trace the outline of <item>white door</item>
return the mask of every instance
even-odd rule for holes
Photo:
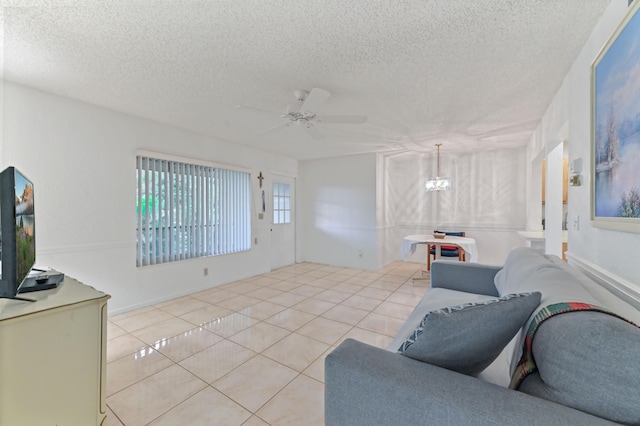
[[[294,264],[296,256],[295,233],[295,178],[286,176],[274,175],[272,183],[271,221],[271,270]]]

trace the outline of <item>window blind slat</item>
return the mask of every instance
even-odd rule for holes
[[[145,179],[145,189],[144,187],[145,195],[145,247],[146,251],[145,256],[145,264],[149,264],[151,244],[150,239],[150,198],[149,189],[150,181],[149,183],[150,173],[149,161],[148,158],[146,162]]]
[[[157,186],[158,160],[152,160],[151,187],[151,204],[150,208],[151,214],[151,240],[152,244],[151,263],[156,264],[157,263],[158,249],[158,238],[157,215],[157,207],[156,202],[159,198],[158,197]]]
[[[169,244],[169,232],[168,223],[169,213],[168,209],[169,207],[167,202],[168,198],[168,181],[169,167],[168,162],[164,161],[162,163],[162,193],[163,197],[162,214],[162,225],[161,223],[163,234],[163,245],[162,262],[168,262]]]
[[[175,169],[173,163],[167,161],[168,174],[167,178],[168,194],[168,218],[167,223],[170,228],[169,232],[168,253],[168,261],[172,261],[175,260],[175,221],[175,190],[174,186],[175,176]]]
[[[186,166],[180,163],[179,188],[179,226],[180,224],[179,231],[180,229],[179,238],[179,260],[183,260],[185,253],[186,226],[186,209],[187,211],[185,195],[186,175],[185,177],[186,170]]]
[[[222,210],[220,218],[220,228],[222,235],[222,247],[223,249],[222,254],[226,253],[227,245],[229,241],[229,224],[227,220],[229,216],[229,205],[228,201],[229,193],[229,181],[227,178],[227,171],[222,169],[222,181],[221,186],[223,187],[223,191],[220,195],[220,201],[222,205]]]
[[[185,242],[186,248],[186,257],[191,258],[193,254],[193,246],[192,242],[193,238],[193,206],[194,200],[192,195],[193,193],[193,173],[194,165],[186,165],[187,173],[185,177],[186,179],[185,204],[187,212],[186,220],[187,232],[187,237]]]
[[[181,192],[182,178],[182,168],[180,164],[174,163],[175,170],[176,174],[174,183],[175,191],[174,201],[176,206],[176,217],[175,230],[176,234],[175,243],[175,249],[174,254],[176,260],[180,260],[182,251],[181,247],[182,227],[182,205],[181,198],[182,190]]]
[[[137,223],[137,231],[136,236],[138,242],[142,241],[142,234],[143,224],[142,219],[143,211],[141,202],[142,198],[142,175],[143,171],[142,164],[142,158],[138,156],[136,160],[137,164],[137,213],[136,217]],[[138,243],[136,249],[137,254],[136,263],[137,266],[142,266],[143,253],[142,248],[142,244]]]

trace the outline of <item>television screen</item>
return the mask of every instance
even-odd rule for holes
[[[16,281],[21,283],[30,271],[35,262],[35,236],[33,184],[22,175],[15,168],[15,202],[16,214],[15,218],[16,222],[16,248],[17,274]]]
[[[18,293],[18,289],[29,273],[35,262],[36,253],[35,246],[34,184],[14,167],[9,167],[0,174],[0,239],[2,267],[2,275],[0,283],[0,297],[13,297]]]

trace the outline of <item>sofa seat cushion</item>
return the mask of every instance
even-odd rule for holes
[[[521,328],[540,301],[540,292],[509,295],[496,299],[444,308],[427,313],[416,328],[398,350],[401,354],[418,360],[469,375],[476,375],[484,370],[492,363]]]
[[[640,369],[638,365],[638,354],[640,354],[640,328],[617,317],[600,312],[584,311],[577,311],[557,315],[544,322],[539,326],[532,343],[533,354],[536,362],[537,372],[526,377],[517,390],[578,409],[582,411],[620,423],[640,425],[640,411],[638,407],[640,400]]]

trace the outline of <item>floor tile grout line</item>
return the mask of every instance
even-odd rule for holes
[[[258,416],[257,412],[263,407],[277,395],[287,386],[304,373],[296,370],[266,356],[259,353],[258,352],[255,356],[247,360],[240,365],[235,368],[208,385],[218,392],[219,392],[249,412],[253,415]],[[235,400],[232,396],[228,395],[223,391],[215,387],[214,383],[230,375],[233,371],[237,370],[240,366],[245,364],[259,355],[261,355],[266,358],[279,364],[290,369],[296,373],[294,377],[284,385],[273,395],[264,403],[260,407],[254,411],[249,408],[245,406],[239,401]],[[263,421],[267,421],[260,417]]]
[[[107,400],[122,392],[151,377],[165,370],[172,366],[170,365],[165,367],[146,376],[134,382],[129,384],[123,388],[111,394],[106,396]],[[142,349],[148,349],[157,352],[173,364],[175,365],[176,363],[165,355],[149,346]],[[107,366],[107,373],[108,371],[108,364]]]
[[[215,382],[226,376],[230,374],[235,370],[257,356],[261,355],[290,369],[296,372],[298,375],[303,373],[306,369],[319,359],[322,355],[322,354],[316,358],[302,371],[298,371],[284,364],[277,360],[272,358],[267,355],[263,354],[263,352],[267,351],[270,347],[281,341],[288,336],[296,332],[289,332],[288,330],[278,327],[288,332],[287,336],[285,336],[262,350],[263,351],[258,352],[253,349],[243,345],[230,339],[232,337],[247,329],[241,330],[234,334],[224,337],[216,334],[220,338],[224,339],[196,352],[190,355],[193,356],[209,348],[226,340],[239,345],[249,350],[255,354],[253,356],[237,366],[233,368],[222,376],[216,379]],[[189,373],[205,383],[215,388],[212,383],[207,382],[205,379],[199,376],[195,373],[189,370],[179,363],[185,360],[177,362],[173,360],[159,350],[153,347],[155,343],[153,344],[144,344],[147,346],[143,349],[149,349],[157,352],[175,365],[177,365],[182,368]],[[151,377],[170,367],[166,367],[162,369],[153,373],[148,376],[141,379],[108,396],[111,397],[138,383]],[[309,336],[301,335],[302,336],[310,338],[324,344],[331,346],[334,346],[326,342],[321,341]],[[229,398],[232,399],[229,395],[224,394],[220,389],[215,389],[222,393]],[[355,327],[351,327],[347,333],[344,333],[338,340],[350,331]],[[234,400],[237,404],[239,402]],[[195,328],[201,328],[200,326]],[[257,324],[261,322],[255,323]]]
[[[148,425],[154,422],[161,417],[168,413],[172,410],[204,390],[208,387],[210,386],[207,382],[198,377],[198,379],[205,383],[205,387],[204,387],[196,392],[194,394],[190,395],[181,401],[177,403],[170,408],[160,414],[146,423],[145,425]],[[195,376],[193,373],[185,369],[185,371]],[[174,363],[174,365],[184,368],[178,364]]]
[[[197,329],[202,329],[213,334],[222,338],[226,338],[223,336],[221,336],[212,331],[206,329],[205,326],[206,324],[211,323],[217,320],[218,318],[204,323],[196,325],[188,330],[184,331],[172,336],[165,338],[169,339],[177,337],[189,331]],[[320,314],[315,316],[333,320],[353,327],[357,327],[362,321],[366,316],[356,324],[352,324],[340,321],[335,319],[329,318],[322,316],[330,310],[334,308],[339,305],[355,309],[360,309],[351,306],[345,305],[341,305],[344,301],[338,302],[326,301],[330,303],[335,303],[335,306]],[[132,337],[138,340],[144,344],[153,348],[160,340],[152,343],[149,343],[142,340],[137,336],[134,333],[142,329],[137,329],[127,333]],[[380,307],[380,305],[388,300],[388,298],[379,303],[376,307],[368,311],[368,314],[376,313],[380,315],[389,316],[378,312],[374,312]],[[250,305],[239,310],[235,310],[226,316],[236,313],[243,315],[248,316],[252,318],[250,315],[246,315],[240,312],[245,309],[255,305]],[[275,314],[262,320],[255,318],[254,319],[258,320],[260,322],[266,322],[267,319],[271,318],[278,314]],[[287,331],[294,332],[305,326],[303,325],[294,330],[290,330],[279,327]],[[246,328],[226,337],[227,338],[231,337],[245,330]],[[298,304],[287,307],[285,305],[285,309],[293,309]],[[175,318],[184,320],[179,316],[169,313],[171,315]],[[301,303],[314,297],[309,297],[298,303]],[[277,327],[277,325],[270,323],[266,323]],[[121,357],[116,359],[109,361],[112,362],[118,359],[123,358]],[[313,321],[312,319],[306,323]],[[224,317],[218,317],[223,319]],[[212,305],[215,306],[220,306],[218,305]],[[126,356],[128,355],[123,355],[123,357]],[[283,304],[279,306],[284,306]],[[409,306],[408,304],[404,306]],[[117,337],[122,337],[121,335]],[[257,302],[256,304],[261,303]],[[392,295],[396,293],[394,292]],[[367,296],[362,296],[365,297]],[[390,302],[393,303],[395,302]],[[229,308],[224,308],[227,309]],[[302,312],[304,311],[299,311]]]
[[[288,386],[292,383],[298,378],[302,375],[321,384],[324,388],[324,383],[320,382],[312,377],[307,376],[303,372],[299,372],[296,376],[271,397],[261,406],[254,412],[252,414],[258,417],[262,420],[268,423],[267,420],[264,419],[257,414],[262,408],[266,406],[269,402],[275,398]],[[248,410],[245,406],[244,408]]]
[[[255,413],[265,405],[295,380],[302,375],[325,386],[323,382],[310,375],[310,368],[320,359],[325,356],[343,340],[347,334],[351,333],[354,329],[358,329],[385,337],[392,337],[380,332],[379,330],[374,330],[358,327],[363,320],[373,313],[389,319],[399,319],[379,312],[374,312],[385,302],[395,303],[399,305],[405,305],[402,303],[395,302],[388,300],[395,294],[409,295],[417,293],[399,292],[400,288],[408,284],[413,285],[411,282],[411,277],[405,277],[405,281],[401,282],[396,279],[392,283],[398,285],[389,285],[375,286],[386,274],[379,277],[372,281],[368,280],[368,284],[356,283],[347,283],[348,280],[358,276],[362,271],[352,274],[347,278],[337,281],[333,285],[325,287],[317,287],[313,286],[313,281],[323,279],[331,274],[320,277],[313,277],[312,281],[305,283],[300,283],[293,281],[288,281],[288,278],[276,279],[270,283],[265,284],[263,287],[268,288],[281,282],[287,281],[297,285],[293,287],[285,290],[275,289],[284,293],[289,293],[298,296],[304,296],[301,300],[291,305],[284,305],[265,299],[260,299],[260,301],[253,304],[236,309],[230,309],[222,306],[216,305],[217,301],[212,303],[208,300],[193,298],[192,299],[200,301],[210,306],[214,306],[229,310],[231,312],[225,316],[236,314],[244,315],[257,322],[236,332],[225,337],[205,328],[206,324],[216,320],[203,323],[197,325],[191,322],[195,326],[188,330],[177,334],[166,339],[175,338],[191,330],[202,329],[219,337],[221,340],[197,351],[188,356],[192,356],[215,345],[225,340],[233,342],[230,338],[258,324],[262,323],[277,327],[287,332],[285,336],[275,341],[268,346],[257,352],[250,348],[247,349],[254,353],[252,357],[227,372],[222,376],[216,379],[216,381],[231,373],[239,367],[259,355],[261,355],[290,369],[290,367],[263,354],[268,349],[290,335],[295,334],[310,338],[321,343],[329,346],[329,348],[311,361],[300,371],[293,369],[296,373],[295,377],[284,386],[256,411],[246,410],[252,414],[244,423],[250,421],[251,417],[255,416],[263,421],[267,422]],[[256,318],[241,312],[246,309],[263,302],[268,302],[276,304],[283,307],[283,311],[289,309],[296,310],[303,313],[310,314],[314,317],[300,326],[293,330],[286,329],[275,324],[266,321],[276,316],[279,312],[265,318]],[[348,326],[348,330],[343,333],[332,343],[316,339],[312,336],[297,333],[298,330],[318,318],[329,320]],[[228,398],[239,404],[239,402],[234,400],[228,395],[222,392],[206,381],[180,364],[184,359],[180,361],[175,361],[154,347],[157,342],[153,344],[148,344],[132,333],[142,330],[138,329],[132,331],[128,331],[115,321],[111,321],[112,325],[119,328],[124,333],[116,337],[121,337],[127,335],[143,343],[147,348],[157,351],[173,365],[177,365],[204,383],[220,392]],[[338,306],[340,306],[351,309],[359,309],[367,314],[355,324],[349,322],[343,322],[338,319],[325,317],[324,314]],[[319,299],[314,297],[321,293],[331,290],[340,291],[340,285],[345,284],[356,287],[362,287],[355,292],[353,287],[348,292],[341,292],[349,295],[340,301]],[[322,302],[332,304],[333,306],[319,313],[312,313],[297,309],[296,306],[311,299]],[[356,295],[378,301],[378,303],[370,309],[357,308],[353,306],[345,305],[342,303]],[[373,298],[368,295],[359,295],[361,291],[368,288],[390,292],[383,299]],[[154,309],[167,314],[174,318],[190,322],[180,317],[194,311],[177,314],[163,310],[163,307],[169,307],[164,305],[150,307],[149,311]],[[311,296],[292,292],[292,290],[307,286],[313,287],[321,291]],[[219,290],[226,290],[237,294],[234,296],[226,297],[220,301],[228,300],[248,293],[236,292],[229,288],[233,283],[225,284],[225,288]],[[166,367],[140,380],[145,379],[159,373],[169,367]],[[122,422],[119,416],[109,407],[117,419]],[[144,312],[134,312],[131,316],[143,313]],[[251,282],[248,280],[242,280],[237,283],[247,282]],[[183,402],[178,403],[169,411],[178,406]],[[395,288],[392,290],[387,290],[390,286]],[[123,390],[134,385],[132,384],[123,389]],[[111,362],[118,360],[118,358],[110,361]],[[384,295],[378,293],[378,297]],[[246,348],[243,344],[238,345]],[[185,296],[178,298],[182,300]],[[118,394],[121,390],[112,395]],[[192,394],[185,401],[193,396]],[[257,279],[264,276],[260,275]],[[164,413],[157,417],[161,417]]]

